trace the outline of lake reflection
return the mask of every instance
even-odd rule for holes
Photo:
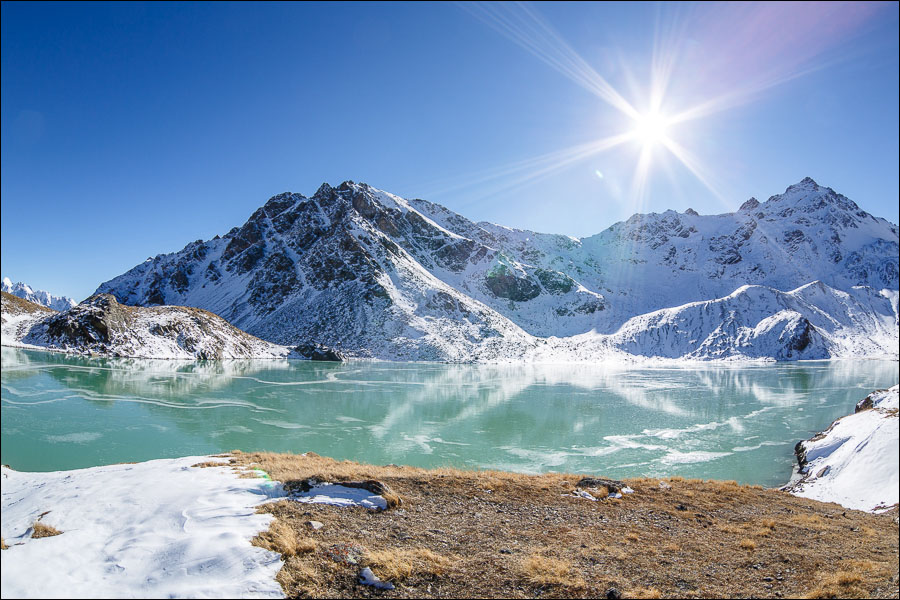
[[[319,454],[380,464],[448,465],[534,472],[551,470],[602,473],[612,477],[678,475],[777,485],[788,479],[793,461],[792,446],[846,413],[869,391],[898,383],[897,362],[853,361],[735,366],[705,365],[676,368],[626,368],[580,365],[460,365],[359,362],[340,364],[278,360],[260,361],[185,362],[126,359],[92,359],[2,348],[2,462],[20,470],[50,470],[232,450],[315,451]]]

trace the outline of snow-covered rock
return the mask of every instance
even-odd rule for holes
[[[73,299],[63,296],[55,296],[44,290],[35,290],[26,284],[19,282],[13,284],[9,278],[4,277],[0,286],[2,291],[37,304],[48,307],[54,310],[61,311],[68,309],[77,304]]]
[[[877,512],[895,506],[900,500],[900,421],[898,416],[900,386],[874,392],[857,405],[857,412],[837,420],[824,432],[797,444],[796,450],[799,468],[794,480],[784,488],[793,494],[826,502],[835,502],[849,508]]]
[[[99,355],[140,358],[186,359],[278,358],[299,357],[289,348],[258,339],[232,326],[220,317],[201,309],[173,306],[145,307],[131,307],[119,304],[112,295],[96,295],[63,312],[56,312],[33,305],[22,307],[4,293],[3,298],[3,344]]]
[[[897,355],[898,227],[863,211],[849,199],[807,178],[765,202],[745,202],[737,212],[703,217],[694,211],[638,215],[583,240],[474,222],[425,200],[406,200],[364,184],[324,185],[310,198],[288,192],[271,198],[242,226],[212,240],[192,242],[179,252],[156,256],[97,288],[126,304],[195,306],[214,312],[253,335],[280,344],[323,344],[349,355],[404,360],[594,360],[612,355],[703,359],[748,358],[781,359]]]

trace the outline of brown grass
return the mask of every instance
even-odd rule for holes
[[[296,528],[285,522],[276,519],[270,526],[269,530],[262,532],[252,540],[252,544],[281,554],[286,558],[310,553],[315,551],[317,547],[316,541],[305,536],[301,536]]]
[[[364,562],[381,578],[395,583],[406,580],[414,575],[442,576],[453,562],[450,558],[438,554],[426,548],[415,548],[413,549],[390,549],[367,552],[364,557]]]
[[[584,590],[586,585],[583,579],[577,575],[573,566],[569,561],[545,556],[538,553],[533,553],[522,561],[520,568],[522,574],[528,582],[540,586],[547,586],[564,588],[570,590]]]
[[[740,548],[749,551],[754,551],[757,547],[756,542],[748,538],[746,538],[741,540],[739,544]]]
[[[0,539],[0,550],[5,550],[9,548],[7,544],[5,542],[1,536]]]
[[[310,477],[339,482],[375,479],[388,485],[404,500],[397,508],[379,512],[282,500],[259,509],[276,516],[269,531],[256,542],[272,548],[292,548],[286,527],[300,539],[316,542],[284,560],[278,579],[288,597],[372,597],[378,592],[357,583],[360,569],[368,564],[378,576],[397,585],[390,597],[602,597],[613,587],[627,597],[797,597],[841,591],[849,596],[860,590],[873,597],[896,597],[897,526],[892,515],[872,515],[756,487],[673,477],[661,488],[659,479],[643,478],[625,482],[636,491],[617,501],[594,502],[569,495],[583,475],[556,473],[542,475],[367,465],[334,460],[315,455],[234,454],[231,465],[239,471],[251,467],[262,469],[277,481],[303,480]],[[328,550],[338,544],[351,544],[361,548],[359,564],[336,562]],[[861,582],[828,579],[839,571],[859,575]],[[313,519],[326,524],[314,532],[306,524]],[[740,550],[743,539],[753,543],[755,550]]]
[[[661,592],[655,588],[635,588],[627,593],[625,597],[637,599],[645,599],[650,600],[662,598]]]
[[[35,539],[56,536],[64,533],[52,526],[39,522],[35,522],[33,525],[33,531],[31,537]]]

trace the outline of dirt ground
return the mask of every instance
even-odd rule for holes
[[[283,500],[260,509],[276,516],[269,531],[261,534],[253,543],[283,553],[285,563],[278,577],[288,597],[597,597],[612,598],[849,597],[898,598],[898,511],[875,515],[800,498],[775,490],[718,481],[686,480],[681,478],[626,480],[635,493],[595,501],[571,495],[582,475],[555,474],[527,475],[499,472],[364,465],[309,455],[234,452],[230,457],[234,467],[263,469],[274,481],[287,482],[316,477],[333,482],[375,479],[387,484],[401,499],[400,505],[380,512]],[[392,591],[359,584],[359,573],[368,565],[376,576],[395,585]],[[609,489],[596,487],[591,493],[602,498]]]

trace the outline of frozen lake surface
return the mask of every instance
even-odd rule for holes
[[[563,471],[601,474],[612,477],[675,475],[722,479],[773,486],[786,483],[794,463],[793,444],[827,427],[833,419],[852,412],[855,403],[874,389],[898,383],[898,363],[883,361],[847,361],[727,366],[695,365],[673,368],[618,368],[600,365],[464,365],[358,362],[344,364],[278,360],[258,361],[192,362],[121,359],[96,359],[2,348],[2,462],[22,471],[49,471],[149,459],[215,453],[234,449],[306,452],[370,463],[503,469],[524,472]]]

